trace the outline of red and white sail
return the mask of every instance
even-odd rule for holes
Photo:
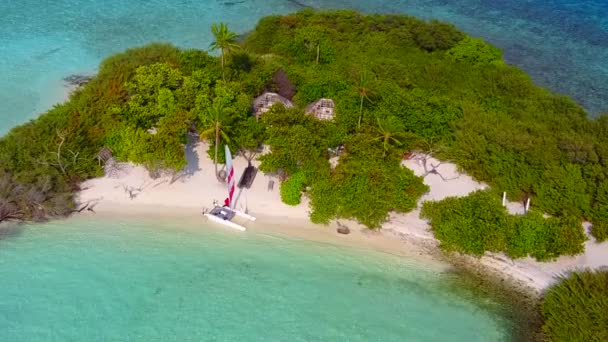
[[[235,175],[231,153],[228,146],[225,144],[225,153],[226,167],[227,175],[228,197],[225,199],[224,204],[234,210],[234,205],[235,205],[234,201],[235,183]]]

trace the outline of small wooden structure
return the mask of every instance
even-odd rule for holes
[[[104,164],[113,157],[112,152],[110,148],[103,146],[105,147],[102,147],[96,157],[96,158],[100,164]]]
[[[276,93],[270,92],[265,92],[260,96],[255,99],[252,106],[252,110],[257,119],[264,113],[268,111],[273,105],[277,103],[281,103],[287,108],[293,108],[293,103],[289,100],[283,97]]]
[[[334,116],[334,112],[335,106],[334,101],[330,99],[322,98],[310,104],[306,108],[305,113],[308,115],[314,115],[317,119],[322,120],[333,120]]]
[[[252,165],[248,165],[245,169],[238,182],[237,187],[240,189],[247,188],[245,189],[250,189],[257,174],[258,169]]]

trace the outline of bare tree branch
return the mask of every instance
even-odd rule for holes
[[[413,159],[420,163],[425,171],[421,178],[424,178],[430,174],[438,175],[443,181],[448,181],[460,178],[460,175],[451,178],[447,178],[440,173],[438,169],[442,164],[441,160],[438,164],[427,163],[431,157],[432,159],[432,150],[427,153],[417,153]],[[430,164],[430,169],[428,165],[428,164]]]

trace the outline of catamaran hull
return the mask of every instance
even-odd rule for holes
[[[218,217],[211,214],[205,213],[207,214],[204,214],[209,220],[233,229],[241,231],[246,231],[245,227],[233,222]]]
[[[238,216],[241,217],[250,221],[255,221],[256,219],[255,217],[248,214],[244,212],[238,210],[234,210],[233,208],[233,212]]]
[[[246,219],[250,221],[255,221],[255,217],[243,212],[234,209],[236,201],[233,197],[235,189],[235,177],[231,153],[229,147],[225,144],[225,155],[227,176],[228,196],[225,201],[225,206],[222,207],[217,205],[217,202],[214,202],[215,207],[208,212],[203,213],[210,220],[216,223],[241,231],[246,231],[245,227],[230,221],[236,216]]]

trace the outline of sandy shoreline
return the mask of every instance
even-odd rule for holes
[[[429,265],[440,270],[449,267],[431,253],[432,246],[427,246],[403,239],[397,239],[391,233],[376,231],[371,231],[362,227],[351,229],[351,233],[347,235],[341,235],[336,232],[337,225],[333,223],[327,226],[313,224],[307,219],[294,219],[286,220],[280,217],[257,215],[257,221],[246,223],[247,232],[256,234],[287,238],[293,240],[301,240],[330,245],[375,251],[400,257],[412,258]],[[90,217],[97,220],[107,218],[111,220],[122,219],[136,219],[140,222],[142,218],[156,222],[176,222],[183,223],[187,230],[194,228],[224,230],[228,229],[208,221],[199,210],[192,210],[192,208],[135,204],[127,206],[118,203],[106,202],[101,211],[96,213],[84,212],[77,217],[82,218]],[[244,234],[235,230],[234,234]]]
[[[130,164],[121,164],[106,176],[90,180],[82,184],[82,190],[78,196],[79,203],[92,206],[96,214],[86,211],[84,215],[106,215],[125,217],[136,215],[183,219],[206,223],[201,213],[204,208],[210,208],[214,200],[222,201],[226,196],[226,187],[215,179],[213,162],[206,155],[207,143],[191,143],[186,149],[188,164],[184,171],[176,176],[167,175],[153,180],[143,167]],[[309,208],[306,198],[297,206],[289,206],[281,202],[279,180],[259,172],[251,188],[242,192],[237,203],[237,209],[247,210],[259,220],[246,226],[253,232],[285,235],[294,238],[370,249],[405,257],[412,257],[437,266],[444,264],[438,248],[438,242],[429,230],[428,223],[419,217],[419,207],[408,214],[393,214],[380,232],[372,232],[354,222],[341,221],[351,228],[352,233],[346,236],[336,233],[336,223],[327,227],[313,224],[308,220]],[[508,279],[514,283],[538,293],[557,280],[559,275],[575,268],[608,266],[608,243],[598,244],[591,240],[586,243],[586,253],[573,257],[562,257],[555,261],[547,263],[539,263],[530,258],[513,260],[503,255],[487,255],[481,258],[462,256],[457,259],[474,267]],[[430,189],[419,201],[440,200],[449,196],[462,196],[486,186],[459,172],[453,164],[443,163],[437,168],[442,175],[428,174],[423,178]],[[402,163],[422,177],[425,173],[422,161],[415,158]],[[237,180],[248,163],[243,158],[236,158],[234,162]],[[513,214],[521,211],[521,205],[510,203],[509,209]],[[439,164],[434,160],[428,160],[429,164]]]

